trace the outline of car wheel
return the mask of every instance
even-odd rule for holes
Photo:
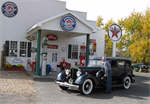
[[[68,88],[69,87],[61,86],[59,84],[59,87],[63,90],[67,90]]]
[[[124,77],[123,81],[123,85],[124,89],[129,89],[131,85],[131,78],[129,76],[125,76],[127,77]]]
[[[80,87],[79,89],[81,94],[87,95],[91,94],[94,88],[93,83],[94,82],[90,79],[86,79]]]

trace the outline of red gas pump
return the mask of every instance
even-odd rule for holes
[[[86,46],[82,45],[80,48],[80,66],[85,66],[85,62],[86,50]]]

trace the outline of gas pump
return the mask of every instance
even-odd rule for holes
[[[41,64],[41,74],[42,76],[46,76],[46,72],[47,58],[47,38],[45,36],[43,39],[43,43],[41,57],[42,57]]]
[[[42,66],[41,70],[41,74],[42,76],[46,76],[46,70],[47,58],[47,53],[42,53],[42,65],[40,66]]]
[[[80,48],[80,66],[85,66],[85,62],[86,50],[86,46],[82,45]]]

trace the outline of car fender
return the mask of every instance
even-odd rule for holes
[[[120,77],[121,81],[123,81],[124,77],[129,76],[131,78],[131,82],[133,80],[132,75],[131,75],[128,73],[123,73]]]
[[[65,72],[64,71],[60,72],[57,76],[57,79],[55,80],[60,81],[64,81],[66,76]]]
[[[95,88],[99,83],[99,82],[97,78],[90,74],[86,74],[82,75],[75,80],[75,84],[80,85],[82,85],[85,80],[85,79],[90,78],[88,79],[92,79],[93,83],[96,85]]]

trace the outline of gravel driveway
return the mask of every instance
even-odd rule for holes
[[[16,72],[12,71],[0,71],[0,104],[32,104],[36,101],[34,101],[36,93],[35,87],[34,86],[34,82],[32,78],[24,72],[18,71],[19,72],[15,71]]]
[[[150,73],[135,73],[136,77],[136,82],[129,90],[125,90],[120,88],[113,88],[113,90],[111,94],[105,94],[103,90],[104,89],[96,89],[92,95],[86,96],[81,95],[78,91],[71,91],[73,90],[64,91],[60,90],[57,84],[53,81],[41,82],[43,81],[36,81],[34,82],[30,76],[23,72],[0,72],[0,104],[148,104],[150,101]]]

